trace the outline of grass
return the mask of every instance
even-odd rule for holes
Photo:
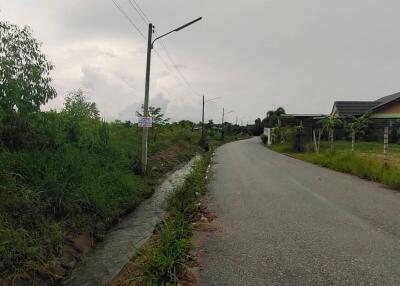
[[[191,246],[191,238],[194,228],[192,223],[197,210],[196,204],[205,192],[207,182],[206,177],[207,168],[210,161],[210,154],[205,154],[202,159],[195,163],[192,171],[186,178],[183,184],[175,189],[168,199],[168,214],[163,224],[160,224],[156,230],[157,238],[155,242],[142,250],[140,255],[142,260],[140,273],[137,278],[132,279],[132,285],[178,285],[180,278],[183,273],[183,266],[189,259],[188,253]]]
[[[171,125],[159,127],[157,141],[150,140],[149,153],[150,176],[134,175],[137,168],[141,139],[140,130],[136,127],[126,127],[121,124],[88,121],[80,123],[81,135],[78,142],[68,142],[64,137],[64,126],[52,127],[49,132],[57,131],[56,141],[61,137],[60,142],[51,147],[20,148],[16,150],[9,150],[0,146],[0,278],[11,278],[16,276],[39,275],[54,281],[60,278],[65,272],[60,259],[67,248],[66,236],[73,232],[88,233],[99,239],[110,224],[123,215],[151,193],[152,173],[156,173],[158,177],[168,171],[179,163],[188,159],[196,152],[200,134],[188,128]],[[105,124],[108,131],[108,138],[106,143],[99,141],[97,129]],[[169,163],[163,164],[162,157]]]
[[[393,189],[400,190],[400,166],[399,162],[400,154],[400,145],[394,144],[389,144],[389,158],[388,163],[385,167],[383,159],[383,144],[378,142],[357,142],[355,146],[355,152],[351,151],[351,142],[341,141],[337,141],[335,144],[334,152],[330,152],[330,142],[321,142],[321,147],[319,155],[314,152],[297,153],[291,152],[291,147],[287,144],[279,144],[271,146],[272,150],[282,153],[286,153],[296,158],[338,171],[351,174],[369,180],[382,183]]]

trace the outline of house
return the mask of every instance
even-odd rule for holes
[[[332,109],[331,115],[337,115],[343,118],[353,116],[357,117],[368,113],[370,118],[395,119],[400,119],[400,92],[394,94],[383,97],[374,101],[336,101]]]
[[[397,141],[398,134],[400,130],[400,92],[380,98],[374,101],[336,101],[333,106],[331,115],[339,116],[346,121],[351,120],[352,117],[358,117],[363,115],[367,115],[369,119],[368,129],[366,133],[367,139],[372,140],[381,140],[383,137],[383,131],[385,127],[390,127],[390,138],[392,142]]]

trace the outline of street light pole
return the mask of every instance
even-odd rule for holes
[[[223,107],[222,118],[222,140],[224,140],[225,131],[225,127],[224,120],[225,112]],[[235,111],[233,110],[230,111],[225,114],[230,114],[231,113]]]
[[[201,141],[203,145],[204,142],[204,115],[205,99],[203,94],[202,99],[202,126]]]
[[[148,36],[147,55],[146,74],[145,91],[144,106],[143,115],[144,117],[148,117],[149,95],[150,75],[151,61],[152,39],[153,29],[153,25],[151,22],[149,25]],[[147,153],[148,133],[148,129],[147,127],[143,127],[142,146],[142,170],[143,174],[145,174],[147,167]]]
[[[202,97],[203,102],[202,100],[202,128],[201,139],[202,141],[200,142],[204,142],[205,138],[204,137],[205,134],[204,129],[204,121],[205,107],[205,103],[215,100],[222,98],[220,97],[216,97],[211,99],[205,100],[204,94]]]
[[[192,21],[158,37],[152,40],[154,26],[151,22],[149,25],[148,37],[147,54],[146,73],[145,92],[143,116],[148,118],[149,96],[150,77],[151,59],[151,52],[154,46],[155,41],[174,32],[177,32],[189,26],[202,19],[202,16]],[[145,174],[147,167],[147,157],[148,131],[148,127],[143,127],[142,148],[142,173]]]
[[[221,134],[222,140],[224,140],[224,109],[223,107],[222,114],[222,119]]]

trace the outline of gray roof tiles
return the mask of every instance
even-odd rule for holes
[[[378,108],[395,100],[400,99],[400,92],[380,98],[374,101],[336,101],[334,104],[334,110],[338,112],[339,116],[359,116],[365,113],[370,112]]]

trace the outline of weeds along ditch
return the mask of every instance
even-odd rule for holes
[[[135,266],[135,261],[140,260],[137,264],[138,271],[135,272],[135,277],[129,277],[126,282],[126,285],[178,285],[180,280],[184,274],[185,264],[189,258],[189,251],[191,247],[191,239],[194,229],[193,223],[198,211],[197,204],[206,191],[207,183],[206,173],[211,159],[211,152],[207,152],[200,160],[196,162],[191,172],[186,178],[183,184],[175,189],[168,198],[168,211],[163,223],[158,225],[155,231],[152,243],[144,247],[133,260]]]
[[[27,116],[9,115],[0,121],[0,278],[32,275],[44,276],[57,281],[65,272],[61,258],[67,246],[66,236],[74,232],[89,233],[98,240],[110,224],[151,194],[153,181],[181,162],[188,160],[196,152],[199,135],[190,128],[172,124],[157,127],[151,134],[149,145],[150,162],[150,173],[146,176],[138,176],[141,133],[137,127],[119,122],[106,123],[96,119],[71,117],[66,114],[53,112],[42,112]]]

